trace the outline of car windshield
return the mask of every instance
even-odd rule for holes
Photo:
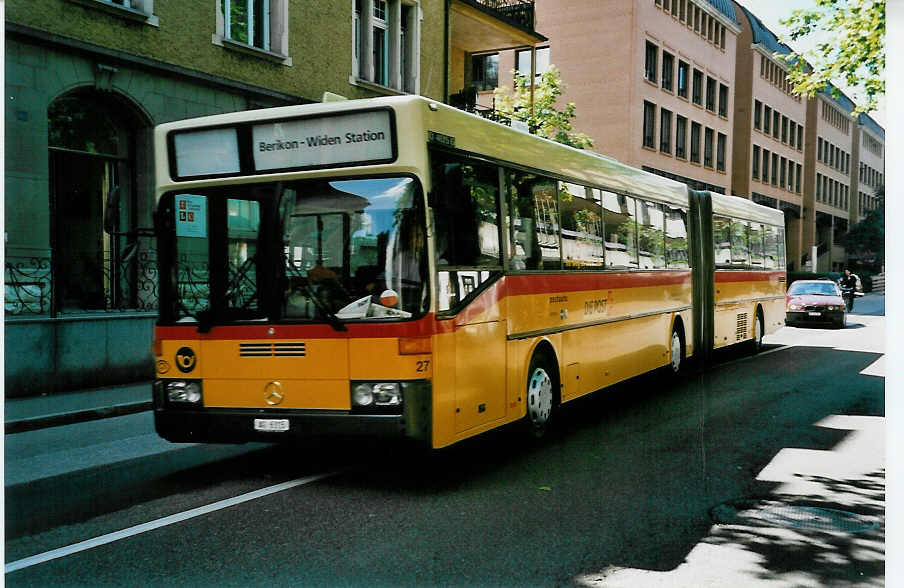
[[[813,295],[836,296],[838,295],[837,287],[832,283],[827,282],[807,283],[797,282],[792,284],[788,291],[788,294],[797,295]]]

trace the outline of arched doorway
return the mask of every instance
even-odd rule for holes
[[[136,241],[135,137],[142,121],[127,103],[108,93],[85,89],[71,92],[55,100],[48,108],[48,118],[53,264],[53,312],[94,311],[136,307],[136,267],[128,257]],[[104,232],[104,210],[115,190],[119,192],[120,208],[112,223],[119,235],[111,237]]]

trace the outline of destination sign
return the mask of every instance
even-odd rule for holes
[[[393,156],[393,141],[389,110],[380,110],[323,117],[271,122],[252,126],[252,148],[254,167],[257,171],[290,168],[352,164],[391,160]]]
[[[180,177],[189,177],[238,173],[240,169],[240,163],[237,133],[235,128],[222,128],[218,129],[185,132],[176,134],[173,139],[173,145],[175,153],[176,175]]]

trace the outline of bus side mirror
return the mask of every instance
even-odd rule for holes
[[[107,198],[103,221],[103,227],[106,234],[111,235],[115,233],[117,221],[120,211],[120,190],[119,186],[115,186],[111,191]]]

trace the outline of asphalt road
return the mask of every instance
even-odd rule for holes
[[[884,417],[884,380],[881,376],[885,318],[858,313],[844,331],[787,327],[768,339],[768,351],[754,358],[739,352],[720,353],[705,371],[689,373],[676,382],[648,375],[566,406],[549,438],[536,444],[505,429],[433,454],[401,445],[312,443],[289,447],[188,447],[179,452],[140,452],[111,471],[74,472],[37,484],[21,483],[13,497],[7,483],[6,564],[241,495],[247,500],[83,550],[5,574],[7,586],[187,585],[192,586],[474,586],[605,585],[613,569],[647,574],[619,580],[626,585],[695,585],[689,563],[715,532],[713,513],[723,505],[777,495],[787,500],[788,486],[762,475],[787,448],[833,452],[845,444],[849,431],[820,425],[829,418]],[[747,578],[754,585],[883,585],[884,553],[849,547],[823,563],[815,552],[763,532],[741,550],[761,563]],[[71,447],[59,428],[7,437],[7,452],[28,451],[50,442],[60,444],[60,459],[74,460],[79,451],[112,451],[110,445],[83,440],[107,438],[125,443],[148,443],[149,413],[70,426]],[[859,497],[870,489],[873,501],[844,501],[840,480],[832,498],[803,493],[799,498],[837,508],[860,508],[858,515],[881,517],[884,511],[883,469],[868,488],[858,484]],[[863,298],[857,312],[882,313]],[[838,538],[854,546],[864,536]],[[248,497],[247,493],[267,488],[273,493]]]

